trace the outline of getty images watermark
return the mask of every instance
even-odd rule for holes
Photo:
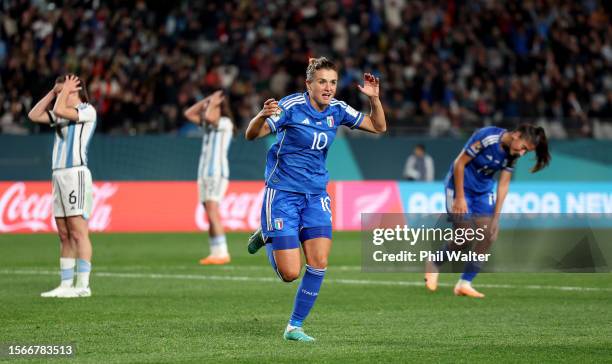
[[[440,270],[444,272],[462,272],[467,262],[477,262],[484,272],[609,272],[612,259],[612,214],[500,214],[495,216],[456,215],[442,214],[362,214],[362,270],[366,272],[423,272],[427,262],[444,262]]]
[[[486,241],[488,225],[483,225],[482,227],[470,228],[469,227],[445,228],[436,227],[432,228],[426,228],[423,224],[419,227],[410,227],[406,224],[402,225],[397,224],[394,228],[374,228],[372,231],[372,244],[376,246],[380,246],[387,242],[402,242],[412,247],[420,243],[440,241],[454,242],[454,244],[460,247],[467,243],[480,243]],[[372,259],[377,262],[428,262],[426,261],[438,262],[447,261],[452,262],[456,262],[460,261],[465,262],[474,261],[487,262],[491,254],[489,253],[480,254],[470,250],[465,251],[461,250],[449,250],[431,251],[426,249],[422,249],[417,252],[408,250],[402,250],[398,252],[387,253],[382,250],[376,250],[373,252]]]

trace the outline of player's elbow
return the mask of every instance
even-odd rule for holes
[[[387,130],[387,129],[386,125],[383,125],[376,128],[375,133],[378,134],[382,134],[386,132]]]
[[[44,122],[44,120],[43,116],[39,113],[38,113],[33,110],[31,110],[27,115],[30,120],[34,122],[39,123]]]
[[[377,134],[381,134],[386,132],[387,130],[386,122],[384,119],[381,121],[376,120],[372,118],[371,118],[373,133]]]
[[[38,114],[34,113],[34,110],[32,110],[27,114],[29,115],[27,115],[29,119],[35,122],[37,122],[37,115]]]
[[[246,130],[245,133],[245,139],[249,141],[255,140],[259,135],[258,135],[259,133],[250,125],[249,125]]]
[[[245,139],[249,141],[256,139],[256,135],[248,129],[245,132]]]

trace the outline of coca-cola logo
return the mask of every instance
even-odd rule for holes
[[[249,231],[257,228],[260,224],[260,218],[262,202],[263,201],[264,189],[257,192],[230,192],[221,201],[219,207],[221,218],[224,227],[229,230]],[[195,221],[198,228],[202,230],[208,230],[209,224],[204,208],[201,203],[198,203],[195,212]]]
[[[41,231],[46,232],[57,231],[53,211],[53,197],[51,192],[40,194],[33,192],[28,195],[27,184],[23,182],[16,182],[8,187],[0,197],[0,232],[28,231],[35,232]],[[109,225],[111,220],[112,206],[105,202],[117,192],[118,186],[111,183],[104,183],[99,185],[93,184],[93,201],[92,212],[88,222],[91,231],[104,231]]]

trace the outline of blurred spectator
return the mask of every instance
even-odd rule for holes
[[[433,181],[434,177],[434,164],[433,159],[430,155],[426,154],[425,146],[419,143],[415,148],[412,154],[408,158],[405,164],[403,175],[403,177],[409,180],[420,181]]]
[[[222,86],[231,96],[238,126],[244,125],[268,97],[280,97],[291,89],[304,89],[304,69],[309,57],[326,55],[341,65],[337,97],[368,111],[369,105],[354,87],[361,77],[355,70],[366,70],[381,77],[383,95],[391,132],[405,130],[436,135],[464,135],[486,124],[514,127],[518,122],[540,120],[558,136],[606,136],[601,127],[612,120],[610,93],[612,89],[612,28],[610,3],[602,0],[531,2],[474,0],[434,2],[421,0],[355,1],[220,1],[190,2],[186,0],[167,2],[136,0],[78,1],[10,0],[0,2],[0,92],[5,102],[22,104],[41,95],[59,74],[74,72],[89,80],[90,93],[98,111],[102,133],[146,133],[177,132],[185,122],[180,111],[194,101],[194,96]],[[14,107],[2,106],[3,130],[20,130],[25,116]],[[16,90],[17,101],[7,95]]]

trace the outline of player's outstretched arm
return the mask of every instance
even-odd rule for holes
[[[245,138],[248,140],[253,140],[268,135],[271,131],[269,126],[266,122],[266,118],[281,112],[281,110],[278,105],[278,102],[274,99],[269,99],[264,102],[262,110],[250,121],[245,133]]]
[[[28,116],[33,122],[42,123],[46,123],[48,124],[52,122],[48,112],[49,105],[50,105],[62,88],[62,84],[55,84],[52,90],[49,91],[42,99],[38,101],[28,114]]]
[[[386,132],[386,120],[383,107],[379,97],[380,79],[366,72],[364,75],[364,86],[358,85],[359,91],[369,97],[371,109],[370,114],[365,116],[358,129],[378,134]]]
[[[185,118],[189,121],[195,124],[200,125],[202,124],[203,120],[202,114],[204,110],[210,101],[211,95],[210,95],[197,102],[188,108],[184,113]]]
[[[68,97],[70,93],[74,92],[78,92],[81,88],[80,84],[80,80],[76,76],[72,75],[68,75],[65,80],[63,84],[62,88],[58,95],[57,101],[54,106],[53,111],[56,116],[69,120],[74,121],[78,121],[79,119],[78,113],[76,109],[67,105]]]

